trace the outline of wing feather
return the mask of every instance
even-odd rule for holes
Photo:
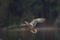
[[[46,20],[43,18],[36,18],[38,19],[35,19],[29,23],[31,24],[29,25],[36,26],[37,23],[42,23]]]

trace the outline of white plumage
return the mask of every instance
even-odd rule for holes
[[[31,24],[29,25],[36,26],[37,23],[42,23],[46,20],[43,18],[36,18],[38,19],[35,19],[29,23]]]

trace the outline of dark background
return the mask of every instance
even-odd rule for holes
[[[46,18],[46,22],[45,25],[48,25],[50,26],[53,25],[58,27],[60,27],[60,0],[0,0],[0,28],[1,30],[0,30],[0,35],[3,35],[3,36],[1,36],[1,38],[5,38],[3,37],[4,36],[3,34],[5,33],[7,33],[8,30],[5,32],[2,31],[3,30],[3,28],[11,29],[11,28],[18,28],[19,23],[22,23],[25,20],[29,21],[30,20],[31,21],[32,19],[34,19],[34,18],[38,18],[38,17],[41,18],[42,17],[42,18]],[[14,38],[13,39],[15,38],[18,38],[18,34],[19,34],[19,32],[16,32],[14,33],[14,32],[8,32],[8,35],[6,34],[4,34],[8,36],[9,35],[9,38],[12,37],[12,34]],[[10,33],[10,34],[9,33]],[[14,35],[13,34],[14,34]],[[15,35],[16,34],[16,35]],[[15,36],[15,37],[14,36]],[[6,37],[7,38],[7,37]],[[11,40],[12,40],[12,39]]]

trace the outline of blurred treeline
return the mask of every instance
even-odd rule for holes
[[[13,27],[17,28],[19,23],[20,21],[20,23],[24,21],[25,20],[30,20],[30,22],[33,18],[42,17],[47,19],[46,23],[47,22],[46,24],[52,24],[60,22],[57,20],[60,20],[60,0],[0,0],[0,25],[1,29],[3,27],[12,28],[10,27],[15,28]],[[14,33],[13,33],[7,32],[11,34],[16,34]],[[16,35],[18,34],[17,32]],[[10,36],[11,36],[11,35],[10,34]]]
[[[17,20],[18,22],[22,20],[23,21],[23,20],[30,20],[34,18],[37,18],[37,17],[42,17],[47,19],[47,22],[51,24],[51,23],[54,23],[55,19],[60,15],[60,12],[59,11],[60,11],[60,3],[59,2],[60,2],[60,0],[0,0],[0,18],[1,20],[0,20],[1,22],[0,23],[1,23],[1,27],[3,25],[3,26],[6,26],[8,24],[9,25],[9,23],[14,24],[12,22],[16,22]],[[50,23],[50,22],[52,22]]]

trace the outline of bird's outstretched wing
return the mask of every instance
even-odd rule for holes
[[[31,24],[29,25],[36,26],[37,23],[42,23],[46,20],[43,18],[36,18],[38,19],[35,19],[29,23]]]

